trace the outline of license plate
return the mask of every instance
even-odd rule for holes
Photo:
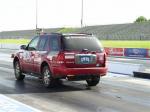
[[[81,56],[80,58],[80,62],[83,64],[90,64],[90,57],[88,56]]]

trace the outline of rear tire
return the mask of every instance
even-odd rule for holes
[[[92,76],[91,78],[86,80],[86,81],[88,85],[89,86],[95,86],[99,83],[100,79],[100,76]]]
[[[54,78],[53,80],[52,74],[48,66],[44,66],[42,70],[43,82],[43,83],[46,88],[52,87],[54,83]]]
[[[14,66],[14,68],[15,78],[20,81],[21,79],[22,81],[25,77],[26,76],[22,74],[22,72],[19,61],[15,61]]]

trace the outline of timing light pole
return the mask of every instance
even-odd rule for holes
[[[81,7],[81,27],[83,27],[83,2],[85,1],[82,0]]]

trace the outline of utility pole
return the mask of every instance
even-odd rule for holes
[[[36,0],[36,31],[38,27],[38,0]]]
[[[36,0],[36,16],[35,14],[36,18],[36,27],[35,25],[36,30],[36,34],[39,35],[41,35],[39,34],[43,31],[42,30],[41,28],[38,28],[38,0]]]
[[[82,0],[81,3],[82,1],[81,6],[81,27],[83,27],[83,7],[84,9],[83,4],[84,1]]]

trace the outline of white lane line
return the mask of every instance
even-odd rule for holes
[[[10,98],[5,96],[1,94],[0,95],[0,112],[41,112],[41,111],[27,105],[22,103]]]

